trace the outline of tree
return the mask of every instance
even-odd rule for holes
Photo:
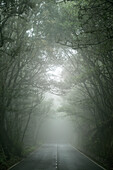
[[[37,14],[35,10],[34,3],[29,3],[25,1],[18,2],[16,1],[0,1],[1,15],[1,36],[0,55],[1,53],[0,62],[0,154],[4,155],[4,160],[0,160],[0,164],[5,164],[6,168],[7,166],[6,162],[14,155],[18,156],[22,156],[23,146],[23,140],[29,124],[30,120],[35,108],[40,104],[42,100],[41,97],[48,87],[46,82],[45,73],[47,65],[46,61],[46,57],[43,57],[43,51],[45,51],[46,41],[43,40],[42,35],[40,35],[40,30],[37,30],[37,22],[36,18]],[[41,1],[40,0],[37,4],[38,8],[36,9],[39,10]],[[33,25],[33,28],[30,26]]]
[[[80,86],[81,91],[83,91],[85,96],[85,102],[90,110],[90,113],[93,117],[96,127],[95,131],[95,135],[93,132],[92,140],[93,141],[89,140],[89,144],[93,143],[91,152],[94,153],[102,158],[107,160],[110,165],[109,159],[112,163],[112,156],[111,150],[112,146],[112,138],[111,131],[112,127],[110,122],[112,122],[112,108],[111,104],[113,99],[112,92],[113,87],[112,86],[112,78],[113,72],[112,67],[113,63],[112,58],[112,46],[113,46],[112,42],[113,36],[112,38],[113,31],[112,27],[113,13],[112,5],[111,1],[101,1],[96,2],[92,0],[88,1],[89,2],[84,1],[68,2],[66,4],[62,3],[59,4],[59,21],[57,27],[61,29],[57,33],[57,37],[56,42],[64,46],[70,47],[76,50],[76,54],[72,54],[68,56],[67,64],[65,64],[65,69],[68,73],[66,74],[65,81],[68,87],[69,92],[69,84],[71,88]],[[68,108],[71,115],[71,110],[72,112],[76,105],[74,101],[73,105],[72,102]],[[101,149],[100,153],[97,153],[97,148],[100,147]],[[108,141],[104,140],[105,135]],[[91,104],[92,105],[88,104],[90,99]],[[75,101],[77,97],[75,95]],[[82,106],[84,103],[82,101]],[[95,140],[95,143],[92,142]],[[102,132],[105,131],[105,133]]]

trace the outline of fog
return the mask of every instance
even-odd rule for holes
[[[42,144],[43,143],[65,143],[63,144],[68,143],[72,143],[73,137],[73,132],[74,130],[71,123],[70,122],[66,120],[62,120],[61,118],[52,118],[54,119],[50,119],[46,121],[43,123],[43,127],[40,130],[39,138]]]
[[[45,95],[45,100],[51,100],[52,102],[51,110],[47,117],[43,121],[40,128],[38,136],[38,141],[36,142],[43,143],[72,143],[75,138],[73,135],[74,131],[74,128],[72,123],[70,119],[66,117],[66,113],[64,112],[58,112],[57,110],[62,104],[63,100],[61,96],[55,95],[48,92]]]
[[[113,4],[112,0],[101,0],[97,1],[91,0],[78,1],[70,0],[35,0],[31,1],[23,0],[1,0],[0,3],[0,169],[5,170],[22,158],[38,148],[45,143],[69,143],[83,152],[100,162],[104,163],[108,169],[112,169],[113,161],[113,73]]]

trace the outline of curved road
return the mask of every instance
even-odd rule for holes
[[[46,144],[41,147],[35,152],[25,159],[15,166],[9,169],[12,170],[104,170],[104,168],[103,168],[92,161],[87,157],[70,145],[64,145]]]

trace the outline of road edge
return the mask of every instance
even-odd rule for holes
[[[39,148],[34,151],[30,153],[24,158],[10,167],[6,170],[10,170],[17,165],[23,161],[28,157],[37,151],[41,146],[41,145],[38,147]]]
[[[97,165],[104,170],[108,170],[106,169],[93,160],[82,152],[78,149],[76,148],[72,145],[71,144],[72,147],[83,155],[87,158],[92,162]]]
[[[16,163],[7,169],[8,170],[12,169],[14,167],[24,160],[25,158],[20,161]]]

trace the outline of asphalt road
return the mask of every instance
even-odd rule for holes
[[[87,157],[77,150],[70,145],[58,144],[60,145],[52,144],[46,144],[41,147],[35,152],[28,157],[12,168],[9,170],[103,170],[103,168],[99,166],[92,161]]]

